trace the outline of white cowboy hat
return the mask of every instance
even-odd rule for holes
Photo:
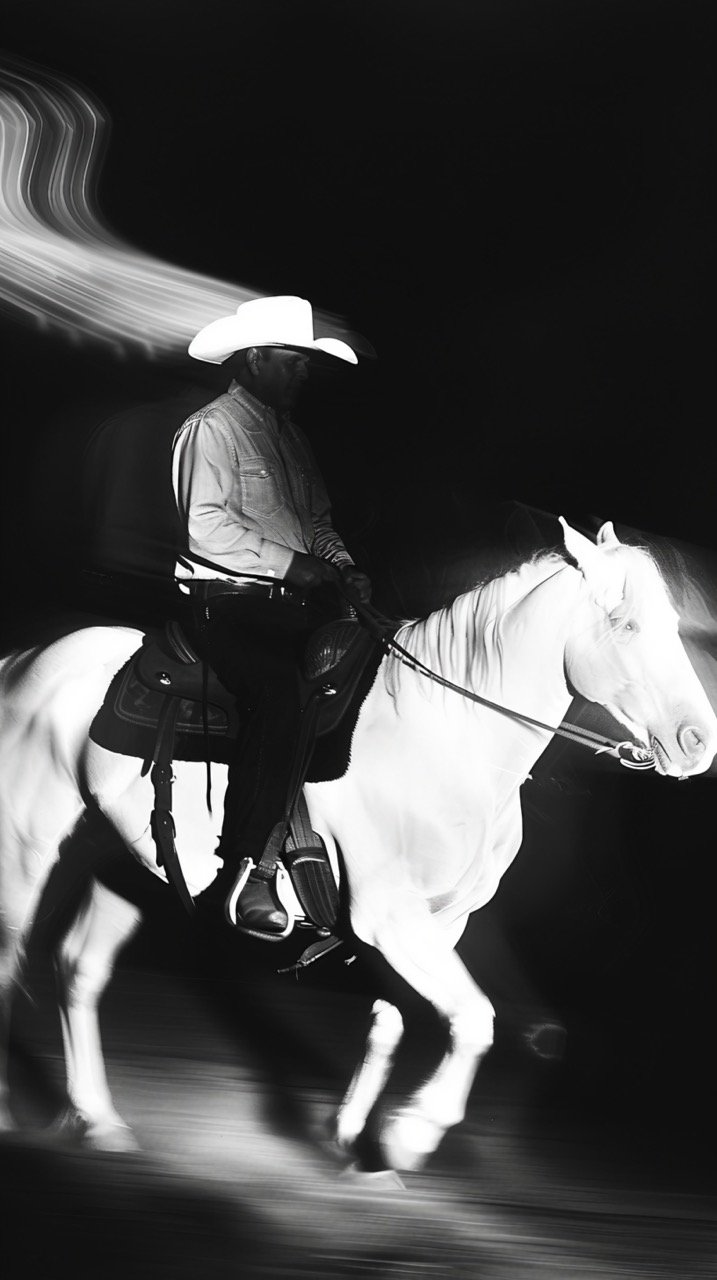
[[[354,364],[359,363],[356,354],[347,343],[330,337],[314,338],[312,305],[305,299],[294,296],[258,297],[241,304],[235,314],[218,319],[201,328],[190,344],[188,350],[190,356],[208,363],[221,364],[234,353],[252,347],[272,346],[289,348],[293,350],[320,352]]]

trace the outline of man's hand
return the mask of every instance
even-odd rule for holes
[[[341,580],[338,568],[328,561],[312,555],[298,552],[294,552],[290,565],[285,574],[285,580],[288,584],[306,591],[314,589],[326,584],[338,586]]]
[[[352,565],[347,565],[342,567],[340,573],[344,583],[350,590],[354,592],[361,604],[369,604],[372,592],[372,585],[370,580],[367,575]]]

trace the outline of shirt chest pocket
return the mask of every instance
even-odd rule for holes
[[[275,469],[263,460],[241,464],[240,479],[242,507],[245,514],[260,518],[272,516],[279,512],[284,505],[284,497],[278,475]]]

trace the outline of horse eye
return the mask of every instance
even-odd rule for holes
[[[618,615],[613,615],[610,619],[613,628],[621,635],[628,635],[638,633],[640,629],[639,625],[635,619],[631,618],[624,618]]]

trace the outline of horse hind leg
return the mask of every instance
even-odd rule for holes
[[[115,1109],[106,1074],[99,1022],[99,1003],[111,977],[118,954],[134,933],[141,919],[139,909],[95,880],[83,905],[55,954],[55,964],[67,1077],[68,1106],[62,1126],[72,1130],[85,1146],[100,1150],[125,1151],[138,1149],[129,1127]]]
[[[8,1074],[8,1061],[14,996],[23,979],[27,947],[37,909],[49,876],[57,860],[57,846],[46,841],[33,843],[29,836],[23,838],[5,813],[0,820],[0,1132],[12,1132],[17,1126],[12,1112]]]
[[[16,1128],[10,1098],[8,1053],[9,1053],[13,998],[16,990],[22,953],[22,941],[20,926],[13,926],[0,917],[0,1133],[10,1133]]]

